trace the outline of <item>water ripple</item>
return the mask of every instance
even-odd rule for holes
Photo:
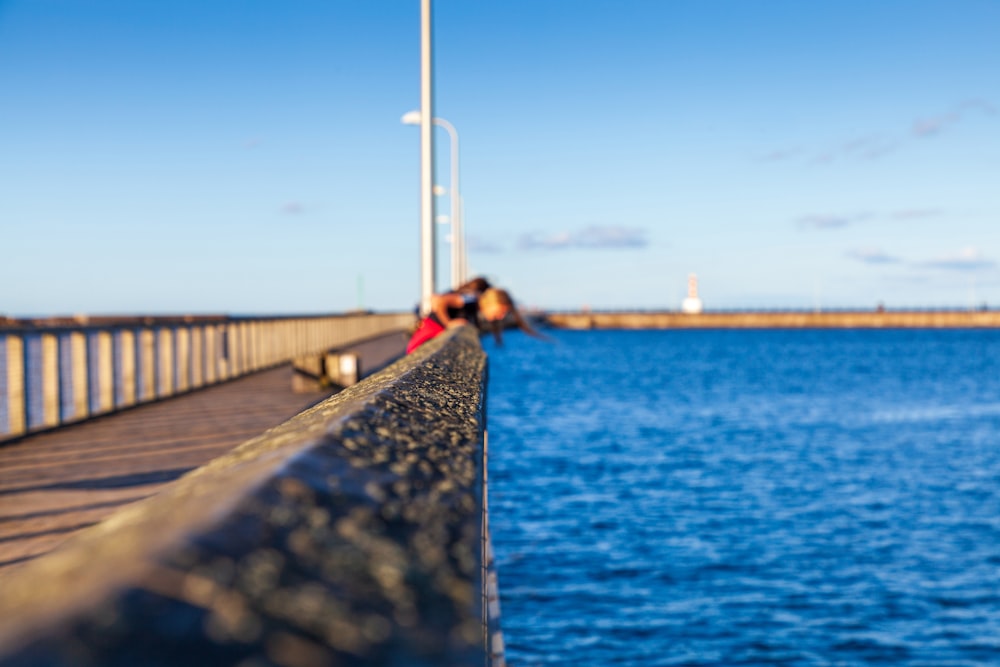
[[[986,331],[674,332],[558,332],[559,345],[548,345],[514,335],[504,349],[492,349],[489,399],[491,523],[498,558],[504,630],[512,665],[1000,665],[1000,354],[1000,333]]]

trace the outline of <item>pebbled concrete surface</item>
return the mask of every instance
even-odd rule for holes
[[[179,480],[165,492],[134,505],[71,539],[64,547],[21,568],[0,593],[0,665],[218,665],[308,667],[326,665],[484,665],[481,560],[486,361],[474,329],[462,326],[421,347],[417,352]]]

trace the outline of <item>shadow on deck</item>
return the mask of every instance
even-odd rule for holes
[[[97,523],[124,505],[149,496],[187,472],[232,449],[239,444],[283,422],[333,393],[295,394],[292,389],[290,364],[229,382],[54,431],[38,434],[0,447],[0,580],[16,566],[51,550],[81,528]]]

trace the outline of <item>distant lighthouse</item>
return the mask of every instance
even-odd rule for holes
[[[697,276],[693,273],[688,276],[688,294],[682,303],[681,309],[683,313],[692,314],[697,314],[703,312],[703,305],[701,300],[698,295],[698,287]]]

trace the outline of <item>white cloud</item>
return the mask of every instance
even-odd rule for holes
[[[468,252],[488,254],[502,253],[504,250],[503,246],[492,241],[471,235],[467,235],[465,241],[465,245]]]
[[[620,226],[591,226],[575,232],[560,232],[548,235],[544,235],[535,233],[522,235],[518,242],[518,247],[523,250],[558,250],[572,248],[613,249],[640,248],[648,245],[645,230]]]
[[[913,124],[912,131],[913,135],[922,138],[938,134],[963,120],[970,111],[974,111],[990,116],[998,115],[997,108],[987,100],[979,99],[973,99],[960,103],[953,111],[927,118],[919,119]]]
[[[859,136],[836,145],[827,147],[795,148],[777,148],[766,152],[758,159],[765,162],[773,162],[799,160],[807,164],[818,165],[827,165],[843,159],[864,160],[878,159],[899,149],[904,142],[924,139],[941,134],[953,126],[964,120],[971,114],[980,114],[991,117],[1000,116],[1000,110],[987,99],[974,98],[955,105],[952,110],[929,116],[918,117],[910,126],[908,132],[904,130],[885,134],[875,133]]]
[[[869,214],[841,215],[817,214],[809,214],[799,217],[796,221],[800,228],[827,229],[841,228],[870,217]]]
[[[899,262],[899,259],[888,254],[883,249],[872,247],[863,247],[850,250],[846,253],[848,257],[867,264],[886,264]]]
[[[923,219],[939,217],[944,214],[941,210],[928,208],[925,209],[915,208],[909,209],[902,209],[892,212],[889,216],[894,220],[908,220]]]
[[[981,251],[974,247],[967,247],[956,253],[940,256],[932,260],[921,262],[917,265],[929,268],[965,271],[980,270],[993,268],[997,265],[995,261],[984,256]]]

